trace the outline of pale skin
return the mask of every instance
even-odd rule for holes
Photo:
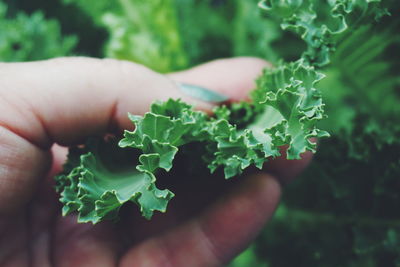
[[[61,165],[65,158],[66,150],[63,146],[78,144],[86,137],[94,134],[119,133],[124,129],[133,129],[127,118],[126,113],[142,114],[147,111],[151,102],[157,99],[180,98],[194,105],[198,109],[210,112],[213,105],[182,95],[173,80],[205,87],[229,96],[231,101],[245,99],[248,92],[254,88],[254,80],[266,65],[264,61],[253,58],[239,58],[214,61],[189,70],[167,75],[158,74],[139,65],[122,61],[81,58],[63,58],[39,62],[23,63],[0,63],[0,266],[6,267],[89,266],[103,267],[120,266],[178,267],[191,266],[220,266],[229,261],[247,246],[271,217],[278,203],[282,184],[290,180],[306,166],[311,156],[306,153],[300,161],[273,160],[266,169],[231,181],[216,181],[206,177],[200,181],[189,181],[174,185],[176,197],[171,201],[166,214],[156,214],[151,221],[144,220],[134,208],[125,210],[129,215],[117,224],[106,222],[94,226],[90,224],[77,224],[75,216],[61,217],[59,203],[53,189],[53,176],[61,170]]]

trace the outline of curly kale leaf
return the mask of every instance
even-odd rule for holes
[[[205,113],[193,110],[192,106],[178,100],[176,101],[171,99],[164,103],[158,101],[151,106],[151,111],[145,114],[143,117],[131,115],[129,116],[131,120],[136,126],[134,132],[125,131],[123,139],[119,142],[119,146],[124,147],[131,147],[139,149],[143,152],[139,159],[142,164],[140,168],[146,169],[150,171],[154,171],[159,168],[169,171],[172,167],[172,163],[179,146],[195,141],[202,141],[206,139],[207,134],[207,116]]]
[[[115,141],[106,141],[98,139],[91,139],[86,144],[84,148],[78,148],[70,149],[67,164],[65,167],[64,173],[56,177],[58,191],[62,193],[60,200],[64,205],[62,212],[64,216],[74,212],[78,212],[78,222],[91,222],[95,224],[104,219],[115,220],[118,218],[118,212],[121,206],[127,202],[132,202],[138,205],[143,216],[148,219],[152,216],[154,211],[158,211],[165,212],[168,202],[174,195],[168,190],[161,190],[156,187],[155,182],[155,176],[150,172],[144,169],[136,168],[135,164],[132,164],[138,156],[138,151],[121,149],[117,146]]]
[[[345,37],[345,34],[370,21],[371,17],[377,19],[387,14],[386,9],[382,8],[381,0],[334,0],[330,1],[298,0],[287,0],[283,1],[277,0],[264,0],[260,2],[259,6],[268,12],[268,14],[279,17],[282,29],[291,31],[301,36],[301,37],[307,45],[307,49],[301,57],[314,66],[322,67],[330,63],[331,54],[336,50],[336,44]]]
[[[275,69],[266,69],[263,76],[258,81],[258,88],[252,94],[255,105],[260,105],[264,104],[268,107],[260,118],[260,123],[274,121],[274,124],[266,128],[266,132],[270,135],[275,146],[289,145],[287,153],[288,159],[299,159],[301,153],[308,151],[315,151],[315,143],[311,142],[309,138],[316,137],[323,137],[328,136],[327,132],[317,129],[317,122],[324,118],[324,105],[319,91],[314,87],[325,75],[315,71],[313,67],[307,66],[302,60],[289,64],[285,64]],[[256,123],[249,127],[260,127]]]
[[[165,102],[155,102],[144,116],[128,115],[135,126],[134,131],[125,131],[123,139],[119,141],[119,148],[115,142],[107,141],[89,142],[82,148],[72,150],[63,174],[57,177],[58,189],[61,193],[61,201],[64,205],[63,213],[79,212],[79,222],[91,222],[96,223],[104,219],[116,219],[120,206],[129,201],[136,203],[145,217],[150,218],[154,211],[165,211],[168,202],[174,194],[169,191],[156,189],[157,177],[164,172],[168,172],[173,168],[181,168],[178,162],[174,162],[176,156],[186,144],[205,144],[203,162],[198,163],[208,167],[211,173],[222,167],[226,178],[230,178],[241,174],[243,170],[252,165],[260,168],[270,159],[280,155],[280,147],[288,144],[287,159],[299,159],[302,152],[315,150],[315,145],[308,138],[326,136],[326,133],[316,128],[316,122],[323,118],[323,105],[320,95],[314,86],[323,76],[301,61],[265,71],[259,81],[256,89],[253,93],[253,103],[235,103],[232,109],[226,106],[216,108],[214,118],[201,111],[195,111],[192,106],[181,101],[171,99]],[[246,116],[239,116],[244,111]],[[242,127],[237,127],[236,120]]]
[[[132,131],[125,131],[124,137],[119,143],[119,147],[111,142],[102,141],[95,146],[89,143],[77,150],[79,157],[73,157],[73,149],[64,174],[58,177],[58,189],[61,193],[61,200],[65,205],[64,214],[77,211],[81,222],[91,221],[95,223],[105,219],[116,219],[120,206],[129,201],[138,204],[144,216],[150,218],[154,210],[163,211],[173,194],[169,191],[156,189],[157,178],[174,168],[181,168],[176,160],[178,154],[183,153],[190,157],[190,151],[184,151],[191,144],[203,146],[202,160],[197,164],[207,166],[211,173],[222,168],[226,179],[237,176],[250,166],[261,168],[269,159],[279,156],[283,146],[287,146],[287,159],[299,159],[301,154],[306,151],[315,151],[315,144],[310,139],[314,137],[325,137],[327,133],[318,129],[317,124],[324,116],[324,106],[319,92],[315,86],[324,76],[316,71],[307,60],[300,60],[289,64],[281,64],[275,68],[266,70],[258,80],[257,87],[251,95],[251,103],[244,102],[216,108],[212,117],[200,111],[195,111],[193,107],[179,100],[171,100],[153,103],[149,112],[142,116],[128,115],[136,128]],[[136,3],[137,9],[132,9],[133,0],[120,1],[125,11],[118,11],[119,7],[112,8],[108,15],[101,4],[97,12],[102,16],[98,22],[121,30],[112,32],[109,46],[125,52],[134,47],[133,59],[138,61],[138,55],[144,55],[146,62],[153,62],[161,70],[175,69],[169,62],[165,68],[161,64],[161,57],[149,55],[140,50],[164,51],[144,44],[149,43],[154,45],[163,44],[162,40],[151,41],[156,34],[160,38],[166,35],[149,32],[149,27],[170,33],[178,38],[179,30],[175,20],[176,15],[172,1],[165,1],[165,9],[148,9],[156,2]],[[121,161],[126,163],[122,173],[110,163],[117,158],[123,158],[124,150],[134,150],[136,154]],[[183,56],[182,47],[168,36],[170,46],[179,49],[174,51]],[[151,23],[141,17],[154,13]],[[128,39],[123,42],[113,42],[115,36]],[[113,152],[103,153],[102,147],[107,147]],[[140,42],[132,37],[142,38]],[[123,58],[129,58],[125,53]],[[131,45],[136,43],[142,46]],[[163,23],[167,19],[169,23]]]

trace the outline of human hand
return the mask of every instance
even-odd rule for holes
[[[74,216],[60,217],[60,206],[53,188],[53,175],[60,171],[66,152],[61,146],[78,144],[87,136],[132,128],[126,113],[143,114],[155,99],[179,98],[194,105],[199,109],[210,111],[212,104],[200,101],[182,94],[172,80],[198,85],[228,95],[231,101],[243,99],[254,86],[253,82],[266,63],[258,59],[242,58],[215,61],[187,71],[171,74],[167,76],[157,74],[139,65],[122,61],[81,58],[65,58],[39,62],[0,64],[0,266],[97,266],[218,266],[228,261],[248,245],[271,216],[279,199],[280,185],[277,179],[264,172],[254,173],[245,178],[223,182],[207,179],[179,184],[173,189],[177,196],[170,202],[167,214],[156,214],[150,222],[142,218],[137,211],[116,225],[106,222],[97,225],[77,224]],[[280,159],[270,163],[269,168],[282,182],[290,179],[306,165],[310,157],[308,153],[303,160],[290,162]]]

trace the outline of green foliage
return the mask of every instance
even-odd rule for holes
[[[161,190],[156,187],[155,182],[155,176],[149,171],[142,168],[136,168],[130,162],[138,159],[138,151],[130,150],[121,150],[116,144],[115,140],[104,141],[97,138],[88,140],[84,148],[75,148],[70,151],[68,160],[68,164],[64,166],[64,173],[57,177],[57,190],[62,190],[60,200],[64,205],[62,212],[64,216],[74,212],[78,212],[78,222],[89,222],[96,223],[103,219],[116,220],[118,216],[118,211],[123,204],[129,201],[136,203],[140,208],[142,215],[146,218],[150,219],[154,211],[158,211],[165,212],[169,200],[173,197],[173,193],[167,190]],[[146,160],[139,159],[141,162]]]
[[[77,39],[66,36],[65,28],[85,43],[85,53],[98,55],[98,46],[103,46],[103,55],[135,61],[162,72],[178,70],[215,58],[239,55],[264,57],[277,67],[263,72],[249,103],[238,103],[217,108],[212,119],[180,101],[153,104],[151,112],[142,117],[130,116],[137,127],[134,132],[126,132],[119,149],[117,140],[94,138],[83,146],[72,149],[63,173],[57,180],[62,202],[66,203],[63,213],[79,213],[79,221],[96,223],[103,219],[117,220],[119,208],[127,202],[134,202],[145,217],[150,218],[154,211],[164,211],[174,193],[156,188],[157,181],[180,172],[180,162],[194,154],[196,160],[183,163],[190,172],[223,170],[226,177],[236,176],[249,165],[261,166],[265,161],[278,155],[278,146],[287,144],[289,158],[298,158],[301,152],[316,149],[308,138],[327,135],[322,128],[331,134],[331,138],[319,142],[317,155],[304,176],[285,188],[281,206],[272,221],[253,245],[233,262],[232,266],[358,266],[400,266],[399,215],[400,197],[400,88],[400,37],[398,33],[400,2],[395,0],[264,0],[257,6],[258,0],[186,0],[148,1],[126,0],[111,1],[101,0],[54,0],[57,4],[38,6],[43,11],[34,11],[32,1],[19,0],[0,5],[0,61],[18,61],[40,59],[70,54]],[[85,14],[110,37],[103,44],[96,29],[82,25],[78,29],[60,15],[65,10],[72,17]]]
[[[288,143],[287,158],[292,159],[299,158],[302,152],[315,150],[315,144],[307,140],[312,137],[320,137],[327,135],[315,127],[316,122],[323,118],[323,106],[320,95],[313,86],[323,77],[310,67],[305,66],[300,62],[273,70],[266,70],[261,78],[255,91],[252,104],[245,103],[237,104],[248,110],[249,114],[246,128],[238,129],[234,123],[235,115],[225,106],[215,109],[216,117],[210,117],[200,111],[194,111],[192,106],[177,100],[169,100],[165,102],[155,102],[144,116],[128,115],[135,126],[135,131],[125,131],[124,137],[119,143],[120,148],[116,148],[116,143],[106,141],[88,142],[83,149],[76,148],[71,150],[69,158],[63,174],[56,177],[58,185],[57,190],[62,193],[60,201],[64,204],[63,215],[78,211],[78,221],[95,223],[107,219],[116,219],[120,207],[127,201],[132,201],[138,205],[144,217],[150,219],[155,210],[164,212],[167,204],[174,194],[169,191],[156,189],[157,176],[162,174],[161,170],[168,172],[174,167],[185,166],[173,160],[184,146],[190,144],[206,144],[206,148],[203,152],[203,163],[213,173],[219,168],[223,168],[225,177],[229,178],[240,175],[244,169],[252,165],[261,169],[264,163],[269,159],[280,155],[279,147]],[[139,151],[137,156],[128,155],[122,148],[131,148]],[[121,167],[116,158],[128,164]],[[277,83],[271,83],[271,81],[276,79]],[[281,77],[280,81],[275,77]]]
[[[288,0],[284,1],[274,0],[264,0],[259,3],[261,8],[265,9],[268,13],[281,19],[281,24],[282,29],[291,31],[299,35],[307,45],[307,49],[302,56],[305,60],[313,65],[321,67],[327,65],[330,61],[330,54],[335,51],[337,42],[341,39],[343,34],[349,30],[353,30],[360,25],[371,22],[371,17],[377,19],[386,14],[386,10],[380,7],[381,0],[340,0],[324,1],[302,0]]]
[[[59,56],[70,55],[77,42],[76,36],[62,36],[59,24],[54,20],[46,20],[43,13],[39,11],[29,15],[19,11],[15,16],[9,16],[7,10],[7,5],[0,1],[0,61],[29,61],[45,59]]]
[[[202,1],[194,0],[143,1],[131,0],[105,1],[89,0],[85,1],[69,0],[63,0],[67,6],[73,5],[79,7],[91,17],[99,25],[107,29],[111,37],[105,45],[105,55],[122,59],[126,59],[141,63],[155,70],[163,72],[182,69],[186,67],[219,57],[227,57],[235,55],[257,56],[264,57],[273,62],[277,62],[281,57],[295,59],[301,52],[302,44],[292,35],[284,35],[291,42],[279,42],[283,34],[274,20],[266,19],[257,7],[257,0],[247,0],[225,1],[206,0]]]
[[[289,145],[287,153],[288,159],[300,159],[300,155],[308,150],[315,152],[316,144],[311,142],[309,138],[329,136],[327,132],[316,129],[315,126],[316,122],[324,118],[324,113],[322,100],[320,92],[315,88],[315,84],[321,80],[324,76],[320,73],[316,72],[313,67],[306,66],[301,60],[294,63],[281,66],[275,69],[266,69],[264,74],[259,80],[259,88],[265,88],[265,91],[257,90],[252,92],[254,101],[267,104],[274,109],[279,111],[283,118],[271,127],[274,145],[279,146]],[[272,120],[268,117],[275,117],[268,113],[268,116],[263,116],[262,121],[266,123]]]
[[[304,175],[303,179],[288,187],[284,196],[285,205],[280,207],[275,218],[270,225],[258,239],[255,247],[257,259],[265,261],[274,266],[292,266],[294,261],[299,266],[398,266],[400,260],[399,215],[398,208],[400,204],[399,191],[400,164],[399,157],[400,141],[395,145],[386,145],[379,149],[370,145],[371,156],[360,160],[350,157],[352,148],[348,146],[349,141],[336,136],[322,142],[313,164]],[[362,145],[367,146],[374,137],[364,135]],[[291,255],[290,260],[286,255]]]
[[[110,34],[110,37],[105,48],[105,55],[114,58],[129,60],[144,64],[153,69],[158,71],[165,72],[171,69],[180,69],[187,66],[187,59],[182,42],[178,26],[178,20],[175,7],[173,0],[152,0],[146,1],[130,0],[108,1],[89,0],[85,1],[65,0],[66,4],[76,4],[89,14],[97,24],[104,26]]]
[[[275,266],[329,266],[400,266],[400,230],[399,226],[400,172],[400,116],[400,103],[398,67],[400,60],[400,37],[397,33],[400,22],[397,12],[400,7],[395,1],[348,1],[357,7],[355,15],[350,12],[345,15],[347,28],[336,35],[328,35],[330,42],[335,46],[327,46],[329,52],[324,52],[322,57],[309,55],[318,55],[318,50],[309,47],[303,56],[315,65],[329,63],[323,70],[326,76],[317,86],[321,90],[326,106],[327,119],[322,121],[320,126],[330,132],[331,138],[320,142],[319,150],[312,164],[303,177],[287,188],[283,198],[284,205],[280,207],[273,222],[258,239],[253,250],[257,260]],[[329,4],[324,1],[319,1],[315,6]],[[389,11],[393,15],[381,17]],[[331,4],[340,2],[331,0]],[[318,15],[325,13],[319,10]]]
[[[305,47],[299,38],[289,32],[283,32],[280,28],[279,22],[277,21],[276,17],[268,16],[259,8],[255,8],[259,0],[236,0],[236,12],[232,32],[232,42],[234,55],[241,56],[256,56],[267,59],[270,63],[278,64],[282,58],[288,61],[293,61],[298,59]]]

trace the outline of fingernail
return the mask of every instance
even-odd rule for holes
[[[215,103],[219,103],[227,101],[229,97],[211,90],[199,86],[183,83],[177,83],[179,88],[182,93],[196,99],[207,102]]]

